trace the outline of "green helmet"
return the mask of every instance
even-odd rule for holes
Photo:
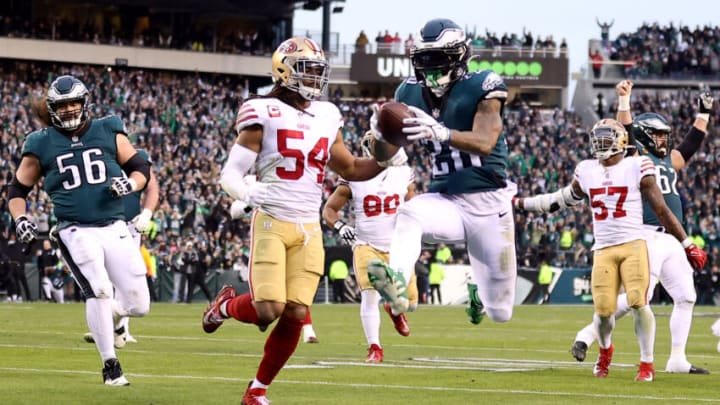
[[[661,115],[657,113],[644,113],[639,115],[633,120],[632,129],[635,139],[645,147],[649,152],[658,157],[663,158],[669,153],[671,143],[670,134],[671,128],[667,120]],[[664,144],[659,146],[657,137],[664,136],[666,139]]]

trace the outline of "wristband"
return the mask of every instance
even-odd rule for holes
[[[630,111],[630,95],[624,95],[618,97],[618,111]]]
[[[709,113],[699,113],[696,115],[696,119],[698,119],[702,120],[706,122],[709,122]]]
[[[695,243],[688,237],[681,242],[683,248],[687,248]]]
[[[129,183],[131,187],[131,191],[134,192],[137,190],[137,185],[136,181],[132,178],[128,178],[128,183]]]

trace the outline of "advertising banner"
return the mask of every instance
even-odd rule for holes
[[[568,87],[569,60],[565,58],[546,57],[536,58],[504,55],[495,57],[490,54],[472,56],[468,64],[470,72],[481,69],[490,69],[501,75],[508,86],[559,87]],[[399,83],[402,79],[415,75],[409,57],[402,55],[374,54],[363,54],[357,53],[352,55],[352,61],[350,69],[350,79],[362,83]]]

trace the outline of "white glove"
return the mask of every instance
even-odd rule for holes
[[[354,228],[339,220],[334,223],[334,228],[340,236],[348,245],[352,245],[356,241],[356,237]]]
[[[150,209],[144,208],[141,213],[132,219],[132,223],[134,224],[136,230],[141,233],[145,233],[149,228],[150,224],[152,220],[153,213]]]
[[[378,103],[374,103],[371,107],[372,111],[372,114],[370,118],[370,130],[375,139],[381,141],[385,141],[378,127],[378,116],[380,107]]]
[[[16,233],[19,241],[25,243],[31,243],[37,238],[38,234],[38,229],[37,225],[32,222],[26,215],[21,215],[15,218],[16,228]]]
[[[114,197],[121,197],[130,194],[135,191],[136,187],[136,183],[132,178],[120,177],[114,177],[111,179],[110,192]]]
[[[57,225],[54,225],[50,230],[48,236],[50,241],[56,243],[58,243],[59,233],[58,235]]]
[[[252,209],[245,201],[239,200],[235,200],[232,204],[230,208],[230,214],[232,219],[236,219],[240,218],[251,211]]]
[[[403,133],[407,134],[407,139],[413,141],[427,139],[442,142],[448,141],[450,137],[450,129],[439,123],[431,116],[419,108],[412,106],[407,107],[414,113],[415,117],[403,119],[403,124],[412,126],[402,128]]]

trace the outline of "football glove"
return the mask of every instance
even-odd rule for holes
[[[699,113],[704,114],[709,114],[712,112],[714,99],[709,92],[702,92],[698,98],[698,105]]]
[[[16,228],[16,233],[19,240],[24,243],[31,243],[37,238],[38,234],[38,226],[28,219],[26,215],[21,215],[15,218]]]
[[[111,179],[110,192],[114,197],[121,197],[132,193],[136,189],[136,184],[134,180],[130,178],[122,177],[114,177]]]
[[[152,219],[153,214],[150,209],[144,208],[141,213],[132,219],[132,223],[134,224],[136,230],[141,233],[145,233],[149,230]]]
[[[340,236],[348,245],[352,245],[356,241],[356,237],[354,228],[339,220],[334,223],[334,228]]]
[[[382,134],[379,129],[378,124],[378,118],[380,107],[379,103],[375,103],[371,106],[372,114],[370,120],[370,131],[376,140],[384,141]]]
[[[419,108],[412,106],[407,107],[414,113],[415,117],[403,119],[403,125],[411,125],[411,126],[403,128],[403,133],[407,134],[407,139],[413,141],[426,139],[441,142],[445,142],[449,140],[451,130],[445,126],[437,122],[437,120]]]
[[[239,200],[235,200],[232,204],[230,208],[230,215],[232,219],[237,219],[252,211],[252,207],[249,206],[245,201]]]
[[[701,270],[704,266],[707,260],[707,254],[693,243],[685,247],[685,251],[687,258],[689,262],[695,270]]]

